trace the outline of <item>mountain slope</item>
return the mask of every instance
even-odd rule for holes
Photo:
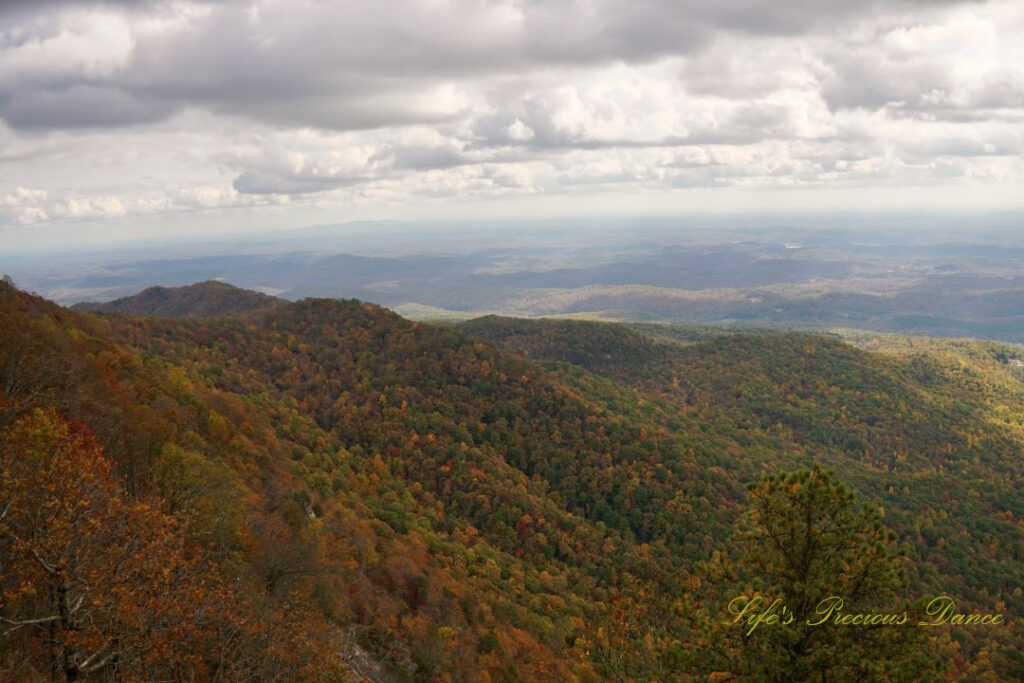
[[[871,502],[885,504],[890,522],[912,550],[912,592],[948,592],[971,608],[1005,611],[1014,622],[1000,634],[962,632],[963,671],[988,647],[989,667],[1011,673],[1021,610],[1022,560],[1019,381],[982,366],[966,369],[932,354],[904,359],[863,352],[834,339],[800,334],[726,335],[686,346],[653,339],[623,326],[556,321],[479,320],[457,330],[409,322],[379,307],[354,301],[309,300],[208,320],[78,314],[6,287],[0,296],[0,428],[33,407],[55,405],[62,415],[87,423],[116,464],[130,494],[160,497],[194,537],[213,544],[222,572],[268,594],[275,604],[314,605],[311,621],[337,639],[336,650],[398,679],[587,680],[597,678],[674,679],[672,652],[697,646],[685,628],[685,596],[693,567],[725,542],[746,499],[744,485],[766,471],[819,462],[833,467]],[[195,499],[197,485],[218,482],[215,495]]]
[[[220,549],[281,600],[320,605],[325,617],[344,633],[352,657],[363,651],[397,677],[430,678],[444,670],[465,678],[515,678],[514,671],[537,671],[531,678],[571,680],[594,670],[583,648],[609,606],[609,595],[625,595],[631,582],[648,583],[650,561],[638,556],[626,530],[608,529],[565,509],[544,485],[510,464],[481,433],[490,404],[470,383],[482,371],[475,354],[495,360],[496,373],[515,369],[517,384],[536,382],[533,389],[514,388],[507,421],[538,420],[542,405],[566,405],[573,416],[588,409],[526,363],[498,354],[459,333],[414,325],[376,307],[350,302],[310,301],[248,319],[230,318],[202,323],[169,319],[83,316],[11,290],[2,309],[5,334],[0,352],[0,376],[11,391],[3,396],[6,423],[36,405],[55,404],[63,415],[88,422],[116,461],[130,490],[175,501],[187,496],[176,474],[169,488],[159,482],[172,463],[196,461],[194,476],[226,467],[242,489],[223,505],[242,505],[241,546]],[[415,384],[428,393],[433,382],[451,394],[412,421]],[[57,361],[53,375],[35,377],[29,370]],[[569,459],[568,445],[552,449],[560,462]],[[517,436],[501,425],[498,437],[513,443]],[[456,418],[463,410],[478,415],[475,423]],[[569,412],[555,424],[569,431]],[[447,644],[458,633],[458,648]]]
[[[1024,554],[1022,478],[1024,439],[1024,381],[989,350],[953,355],[916,351],[897,356],[868,353],[834,338],[798,333],[733,334],[684,345],[653,339],[623,326],[599,323],[491,318],[464,323],[461,327],[518,353],[603,375],[636,390],[641,397],[663,407],[672,427],[687,433],[714,434],[737,445],[744,458],[731,462],[708,456],[740,479],[754,479],[760,465],[779,466],[786,458],[828,465],[889,511],[889,518],[913,545],[915,585],[922,589],[954,591],[960,596],[982,602],[999,593],[1019,610],[1024,606],[1014,593],[1022,578],[1019,566]]]
[[[265,308],[281,304],[282,300],[268,295],[239,288],[223,282],[212,280],[181,287],[150,287],[134,295],[103,303],[80,303],[73,306],[73,310],[84,311],[178,318],[207,318]]]

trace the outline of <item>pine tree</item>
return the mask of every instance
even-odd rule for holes
[[[911,605],[905,594],[905,558],[894,533],[885,526],[880,508],[857,504],[855,493],[824,470],[818,468],[768,476],[750,486],[750,509],[733,538],[732,552],[719,552],[695,582],[701,599],[695,603],[701,649],[690,654],[691,670],[723,680],[796,681],[923,680],[941,661],[928,655],[933,646],[926,640],[931,634],[917,626],[919,605]]]

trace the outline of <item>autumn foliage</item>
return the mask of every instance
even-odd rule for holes
[[[956,631],[947,676],[1015,677],[1020,667],[1022,555],[1020,466],[1022,386],[982,346],[907,356],[872,354],[815,334],[708,334],[680,341],[669,333],[579,322],[480,320],[463,330],[416,323],[358,301],[310,300],[254,310],[218,296],[211,310],[231,315],[188,320],[77,313],[0,284],[0,430],[2,434],[0,679],[308,680],[359,677],[375,680],[492,681],[686,680],[687,667],[705,646],[688,598],[702,591],[693,568],[732,543],[753,495],[744,485],[771,472],[824,463],[870,504],[887,508],[877,540],[895,532],[908,556],[903,597],[949,591],[968,607],[1007,612],[1002,631]],[[187,311],[204,288],[174,299]]]
[[[13,680],[45,677],[71,681],[95,677],[122,680],[228,680],[301,670],[304,662],[287,662],[295,653],[276,653],[282,661],[269,661],[266,652],[244,650],[266,639],[262,625],[234,597],[198,548],[186,548],[177,520],[161,512],[155,501],[132,500],[119,482],[111,464],[85,426],[64,421],[52,410],[37,409],[11,426],[0,438],[0,560],[4,569],[0,585],[0,632],[4,636],[0,670]]]

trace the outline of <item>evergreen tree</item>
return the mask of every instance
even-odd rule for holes
[[[905,557],[897,543],[897,535],[884,525],[880,508],[857,504],[855,493],[818,466],[809,470],[771,475],[750,486],[750,506],[741,528],[735,533],[732,553],[718,552],[694,583],[702,599],[697,611],[700,649],[689,657],[693,670],[723,680],[798,681],[923,680],[942,660],[928,653],[934,648],[927,640],[932,634],[917,625],[919,606],[909,605],[905,595]]]

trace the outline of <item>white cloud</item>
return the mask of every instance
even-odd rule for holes
[[[14,192],[0,199],[0,205],[7,207],[17,207],[27,205],[36,204],[45,201],[47,197],[47,191],[39,189],[30,189],[21,187],[17,187]]]
[[[0,80],[10,88],[12,84],[31,82],[47,84],[56,84],[75,79],[98,79],[112,76],[129,65],[134,42],[131,25],[127,18],[112,13],[75,11],[61,15],[51,24],[42,20],[11,26],[0,41]]]
[[[1018,2],[794,2],[691,0],[559,0],[543,3],[475,0],[331,3],[275,0],[81,4],[55,1],[22,4],[0,35],[0,223],[91,221],[166,214],[185,217],[287,205],[296,216],[352,209],[414,212],[421,201],[437,204],[517,197],[562,196],[586,213],[596,193],[630,194],[670,205],[682,190],[688,198],[743,191],[833,190],[934,186],[939,202],[961,189],[968,204],[980,187],[1020,188],[1024,122],[1024,19]]]

